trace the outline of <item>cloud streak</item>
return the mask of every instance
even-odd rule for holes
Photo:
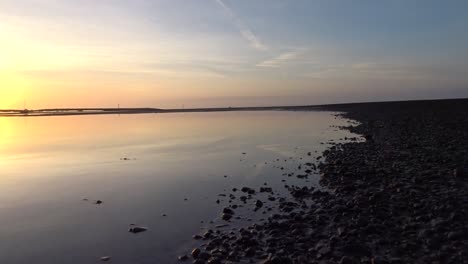
[[[261,62],[256,65],[257,67],[272,68],[277,68],[281,66],[282,64],[287,62],[293,60],[298,57],[298,55],[303,51],[301,50],[297,50],[295,51],[291,51],[280,54],[279,55],[275,57]]]
[[[245,40],[249,42],[252,47],[259,50],[266,50],[269,48],[264,44],[260,41],[260,40],[237,16],[230,7],[229,7],[221,0],[215,0],[215,1],[225,12],[232,21],[235,26],[238,30],[240,34]]]
[[[425,67],[421,65],[413,65],[405,63],[388,63],[366,62],[361,62],[357,63],[331,64],[324,63],[320,63],[316,69],[311,69],[303,76],[316,79],[350,79],[373,80],[385,79],[390,80],[424,81],[439,79],[441,79],[443,75],[447,75],[440,67]]]
[[[288,52],[279,55],[271,59],[263,61],[255,66],[259,67],[272,68],[276,68],[280,67],[281,64],[296,57],[298,55],[294,52]]]

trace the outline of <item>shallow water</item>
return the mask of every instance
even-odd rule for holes
[[[217,195],[235,187],[268,185],[278,191],[284,191],[282,173],[295,171],[299,164],[314,160],[328,145],[322,143],[352,135],[333,126],[346,125],[346,120],[338,119],[331,112],[303,112],[266,111],[262,112],[236,112],[87,116],[16,118],[0,118],[0,263],[30,263],[43,264],[66,263],[100,263],[101,256],[112,256],[111,263],[176,263],[176,257],[198,243],[190,238],[200,232],[201,228],[210,227],[209,220],[220,224],[219,213],[228,200]],[[128,232],[130,223],[150,228],[146,233],[134,234]],[[318,175],[306,181],[292,177],[287,180],[317,185]],[[98,199],[105,202],[99,206],[92,202]],[[253,218],[262,216],[248,215]]]

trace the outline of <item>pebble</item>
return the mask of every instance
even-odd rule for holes
[[[196,257],[197,259],[200,253],[201,253],[201,249],[197,248],[196,248],[194,249],[193,249],[191,253],[192,257],[196,259]]]
[[[149,229],[148,228],[139,226],[133,226],[129,228],[129,232],[132,233],[136,234],[139,233],[145,232]]]
[[[104,262],[110,261],[111,259],[111,257],[109,256],[103,256],[105,257],[101,257],[100,260]]]

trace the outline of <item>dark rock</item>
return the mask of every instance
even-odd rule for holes
[[[463,167],[459,166],[461,167],[459,167],[455,169],[454,170],[454,177],[459,178],[465,179],[468,178],[467,170]]]
[[[100,260],[104,262],[110,261],[111,259],[111,257],[109,256],[103,256],[105,257],[101,257]]]
[[[348,243],[342,249],[345,254],[352,256],[370,256],[371,254],[371,253],[368,247],[364,245],[355,243]]]
[[[241,190],[242,192],[250,194],[255,194],[255,190],[252,189],[247,187],[243,187]]]
[[[222,220],[228,221],[234,216],[232,214],[222,214]]]
[[[255,252],[255,248],[251,247],[249,248],[245,251],[245,256],[250,257],[251,257],[255,256],[256,250]]]
[[[193,249],[191,253],[192,257],[196,259],[196,257],[197,259],[200,253],[201,253],[201,249],[197,248],[196,248],[194,249]]]
[[[357,262],[354,262],[351,258],[347,256],[344,256],[340,259],[339,264],[353,264]]]
[[[206,252],[200,252],[197,257],[197,259],[202,259],[206,261],[207,260],[211,258],[211,254]]]
[[[233,210],[227,207],[223,208],[223,214],[227,214],[234,215],[235,213]]]
[[[139,233],[144,232],[148,230],[146,227],[136,226],[132,226],[129,228],[129,232],[136,234]]]
[[[281,256],[276,256],[272,257],[269,263],[272,264],[293,264],[294,262],[289,257]]]
[[[271,193],[272,192],[272,188],[268,187],[260,187],[260,192],[264,193],[263,192]]]
[[[263,202],[259,200],[257,200],[255,204],[256,207],[259,208],[263,206]]]
[[[447,234],[447,238],[450,240],[457,240],[461,239],[466,238],[468,237],[468,232],[458,231],[452,231]]]
[[[221,264],[222,263],[220,259],[216,258],[213,258],[209,260],[208,263],[209,264]]]

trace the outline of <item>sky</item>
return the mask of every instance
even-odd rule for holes
[[[99,107],[159,107],[163,108],[273,105],[300,105],[349,102],[468,97],[468,1],[397,0],[387,1],[363,0],[350,1],[342,0],[135,0],[0,0],[0,108]]]

